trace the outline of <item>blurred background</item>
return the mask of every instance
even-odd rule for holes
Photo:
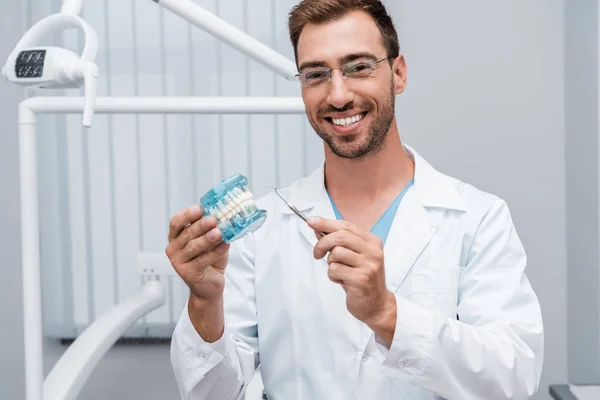
[[[527,273],[542,305],[546,336],[544,371],[538,399],[549,399],[548,385],[556,383],[597,383],[600,379],[600,324],[598,122],[598,1],[534,0],[474,1],[388,1],[408,65],[408,88],[396,101],[401,137],[441,171],[506,199],[529,258]],[[170,215],[194,203],[218,181],[238,171],[248,177],[255,195],[263,195],[270,185],[284,186],[314,169],[322,160],[322,145],[304,116],[250,116],[96,115],[92,129],[82,130],[80,115],[44,115],[38,117],[40,201],[45,370],[49,371],[70,342],[96,317],[140,290],[141,281],[134,264],[137,251],[164,252]],[[300,96],[299,84],[286,80],[148,0],[86,0],[82,17],[98,31],[100,45],[97,60],[100,69],[99,96]],[[21,296],[17,114],[18,103],[28,96],[47,94],[23,90],[0,79],[0,254],[2,258],[0,285],[0,399],[24,399],[22,300]],[[97,367],[83,391],[81,399],[174,399],[179,397],[169,362],[168,340],[186,299],[186,289],[177,278],[167,279],[167,303],[135,324]],[[297,0],[194,0],[201,5],[293,60],[293,51],[286,32],[287,15]],[[0,58],[3,62],[25,30],[40,19],[60,10],[61,0],[5,0],[0,3]],[[79,50],[83,41],[77,32],[66,31],[48,38],[48,43]],[[78,90],[49,92],[53,95],[80,95]]]

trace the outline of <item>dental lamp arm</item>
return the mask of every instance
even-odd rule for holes
[[[98,67],[92,63],[84,63],[81,68],[82,76],[84,83],[84,98],[85,100],[83,112],[83,119],[82,124],[87,127],[90,127],[92,122],[97,94],[97,79],[99,75]]]
[[[15,58],[20,51],[26,48],[34,46],[41,42],[44,37],[56,31],[71,28],[76,28],[80,30],[84,33],[85,41],[84,48],[81,56],[81,60],[94,62],[97,54],[98,46],[98,38],[94,29],[77,15],[59,13],[51,15],[41,20],[28,30],[17,44],[9,58]]]
[[[295,63],[276,51],[241,30],[237,28],[210,12],[190,0],[152,0],[158,4],[228,44],[274,71],[288,80],[296,80],[297,69]]]
[[[78,87],[85,86],[85,105],[83,115],[83,125],[87,127],[91,126],[95,102],[98,71],[95,61],[98,45],[97,35],[93,28],[74,13],[68,12],[63,12],[46,17],[41,20],[29,29],[18,43],[2,69],[2,74],[10,81],[20,85],[44,89],[56,89]],[[85,33],[85,46],[81,56],[69,50],[58,47],[38,46],[44,37],[57,30],[61,30],[67,28],[77,28]],[[77,11],[81,6],[82,0],[66,0],[62,7],[70,7],[72,11]]]
[[[81,13],[83,5],[83,0],[63,0],[62,8],[61,9],[61,13],[70,13],[78,15]]]

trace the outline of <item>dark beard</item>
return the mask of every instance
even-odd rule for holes
[[[314,130],[328,146],[334,154],[342,158],[351,159],[358,159],[370,155],[374,155],[382,149],[388,132],[392,123],[395,112],[395,97],[392,85],[389,98],[382,103],[382,108],[377,116],[371,113],[374,108],[371,104],[365,107],[362,103],[357,109],[366,110],[373,119],[369,129],[367,140],[365,143],[353,148],[345,145],[355,142],[359,136],[358,134],[347,135],[337,138],[329,134],[324,130],[320,130],[318,124],[307,114],[309,120]],[[320,116],[329,112],[343,111],[329,107],[316,113]],[[353,110],[354,104],[350,103],[343,108],[344,111]],[[318,120],[322,120],[321,116]]]

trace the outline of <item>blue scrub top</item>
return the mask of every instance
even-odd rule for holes
[[[397,197],[380,218],[371,230],[371,234],[372,233],[380,237],[384,245],[388,235],[396,213],[401,201],[405,194],[410,188],[414,183],[414,178],[406,187]],[[337,219],[342,220],[343,218],[336,206],[328,191],[327,192]]]

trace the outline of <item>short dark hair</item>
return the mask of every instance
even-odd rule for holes
[[[288,25],[290,38],[293,46],[296,62],[298,61],[297,46],[302,31],[305,25],[309,23],[320,24],[337,21],[351,12],[356,11],[363,11],[369,14],[373,18],[381,33],[383,38],[383,44],[387,51],[387,57],[394,59],[398,57],[400,50],[398,35],[391,17],[383,4],[380,0],[303,0],[291,10],[289,14]]]

